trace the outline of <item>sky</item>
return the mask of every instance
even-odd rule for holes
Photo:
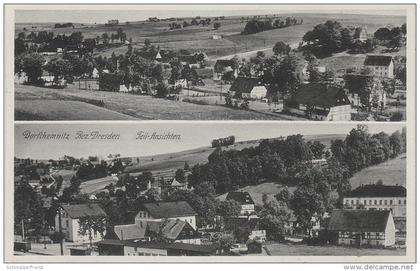
[[[119,154],[123,157],[135,157],[176,152],[202,147],[209,146],[212,139],[234,135],[237,142],[242,141],[292,135],[293,134],[311,135],[328,134],[347,134],[351,129],[356,127],[357,123],[306,122],[251,122],[247,121],[225,122],[198,122],[192,121],[187,123],[183,122],[144,122],[140,123],[127,121],[123,123],[70,123],[20,123],[15,123],[15,157],[21,158],[44,159],[55,159],[68,155],[80,158],[92,155],[105,157],[109,154]],[[40,132],[61,134],[66,133],[70,134],[70,140],[33,140],[25,139],[23,135],[26,130],[35,135]],[[79,130],[89,134],[93,131],[97,131],[103,134],[109,133],[120,134],[119,140],[83,139],[73,139]],[[401,130],[404,124],[398,123],[368,123],[369,132],[376,133],[383,131],[390,134],[397,130]],[[150,136],[154,131],[158,134],[169,133],[180,135],[181,140],[136,140],[137,132],[149,133]]]
[[[222,5],[164,5],[158,6],[148,5],[126,6],[122,5],[108,6],[109,10],[104,10],[104,6],[72,6],[68,5],[57,8],[57,6],[37,6],[43,10],[30,9],[23,7],[15,12],[15,22],[20,23],[72,22],[75,23],[105,23],[109,19],[117,19],[122,22],[129,21],[137,21],[144,20],[150,17],[166,18],[173,17],[194,17],[198,15],[203,16],[229,16],[256,15],[298,13],[332,13],[365,14],[395,16],[405,16],[405,10],[399,8],[394,6],[381,6],[381,8],[369,6],[323,6],[293,5]]]

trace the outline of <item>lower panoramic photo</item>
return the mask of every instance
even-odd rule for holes
[[[406,147],[406,130],[404,124],[338,124],[334,125],[299,123],[235,123],[103,123],[99,124],[85,123],[60,124],[15,123],[14,182],[14,213],[11,220],[7,220],[14,256],[226,256],[388,256],[405,256],[409,248],[406,236],[413,236],[414,228],[407,227],[408,209]]]

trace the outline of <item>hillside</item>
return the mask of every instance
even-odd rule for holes
[[[102,24],[82,24],[75,23],[75,28],[54,28],[54,23],[48,24],[16,24],[15,36],[26,28],[27,35],[31,31],[51,31],[57,34],[64,34],[68,35],[74,32],[81,32],[85,38],[94,38],[105,33],[115,33],[120,26],[128,37],[133,39],[134,48],[142,46],[145,39],[149,39],[155,45],[163,49],[174,49],[203,50],[210,56],[222,56],[265,48],[272,48],[277,41],[283,41],[290,44],[299,42],[304,34],[318,24],[330,20],[336,20],[346,26],[363,26],[367,28],[368,33],[372,33],[380,27],[405,24],[405,18],[398,16],[382,16],[350,14],[283,14],[275,18],[283,20],[287,17],[302,19],[304,24],[285,28],[272,30],[250,35],[240,35],[246,24],[246,15],[243,20],[240,16],[226,16],[224,20],[219,20],[221,26],[218,30],[213,29],[214,18],[209,26],[189,26],[181,29],[169,30],[169,21],[152,22],[140,21],[127,24],[121,22],[119,25],[106,27]],[[114,51],[120,53],[126,50],[126,46],[117,47],[99,53],[109,55]],[[190,22],[192,18],[176,18],[174,22],[182,23],[184,20]],[[212,39],[213,34],[222,35],[222,39]],[[264,19],[265,15],[259,18]]]
[[[402,154],[396,158],[380,164],[375,166],[368,167],[357,173],[350,179],[350,183],[353,189],[363,184],[374,184],[381,179],[384,185],[394,185],[398,184],[406,187],[406,154]]]
[[[170,178],[174,176],[176,169],[183,168],[185,163],[188,163],[191,167],[196,164],[201,163],[206,163],[208,156],[215,150],[209,146],[180,152],[148,156],[138,157],[132,157],[132,160],[138,160],[139,161],[138,165],[127,167],[125,171],[131,175],[135,176],[140,174],[144,171],[151,171],[156,178]],[[92,180],[85,182],[81,185],[81,193],[95,193],[99,191],[108,184],[116,181],[111,178],[102,178],[100,179]],[[313,135],[304,137],[307,140],[319,140],[328,147],[332,139],[343,138],[346,135],[336,134],[331,135]],[[231,146],[222,148],[225,150],[230,149],[242,150],[241,149],[258,145],[261,139],[257,140],[238,142]]]

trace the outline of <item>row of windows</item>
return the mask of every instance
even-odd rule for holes
[[[363,200],[363,204],[366,205],[372,205],[373,202],[373,205],[388,205],[389,202],[389,205],[393,205],[394,203],[394,201],[392,200]],[[346,203],[346,204],[350,204],[354,205],[355,204],[357,205],[362,203],[362,201],[356,200],[348,200],[347,198]],[[403,204],[401,203],[406,204],[406,200],[398,200],[398,204],[400,205]]]

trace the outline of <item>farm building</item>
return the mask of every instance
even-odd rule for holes
[[[235,191],[234,191],[227,193],[226,200],[233,200],[237,202],[241,205],[241,214],[244,215],[249,215],[255,213],[255,204],[249,192]]]
[[[80,228],[79,223],[80,219],[88,216],[95,217],[103,217],[104,221],[106,218],[106,214],[101,207],[97,204],[80,204],[72,205],[67,204],[67,205],[60,205],[61,221],[62,231],[65,235],[65,239],[71,242],[85,243],[89,242],[89,234],[83,235],[78,232]],[[100,234],[96,231],[92,232],[93,241],[98,241],[102,239]],[[55,225],[56,229],[59,229],[59,214],[57,214],[55,218]]]
[[[172,202],[162,202],[146,203],[142,204],[141,209],[138,213],[135,218],[135,223],[141,226],[145,226],[148,221],[153,221],[174,220],[179,220],[187,222],[191,225],[193,229],[197,229],[196,222],[196,216],[197,214],[187,202],[183,201],[174,201]]]
[[[267,90],[265,86],[263,86],[258,78],[253,78],[239,77],[237,78],[236,78],[229,90],[232,95],[236,97],[240,97],[246,99],[261,99],[265,98],[267,94]]]
[[[88,90],[99,90],[99,80],[94,78],[80,78],[76,80],[75,79],[74,83],[79,89]]]
[[[149,221],[147,224],[145,234],[145,239],[149,241],[160,241],[164,240],[169,243],[176,243],[197,244],[197,245],[201,244],[200,237],[196,230],[187,222],[179,220],[165,220],[163,221]]]
[[[205,256],[216,255],[220,252],[219,245],[215,244],[201,245],[181,243],[148,242],[143,242],[136,240],[128,240],[124,241],[116,240],[104,240],[96,243],[99,250],[99,255],[108,255],[131,256]]]
[[[309,83],[301,86],[292,97],[284,101],[284,109],[294,114],[302,116],[311,119],[329,121],[346,121],[351,120],[351,105],[349,100],[343,89],[336,86],[332,86],[324,83]]]
[[[375,76],[393,78],[394,76],[393,72],[394,68],[393,59],[392,61],[392,56],[380,55],[367,55],[364,62],[364,66],[370,68],[373,73]]]
[[[406,188],[402,186],[398,185],[362,185],[344,195],[343,200],[343,205],[349,207],[353,209],[358,209],[363,208],[371,210],[388,210],[392,212],[393,217],[406,217]]]
[[[329,231],[333,231],[338,233],[338,245],[365,246],[387,247],[395,244],[395,226],[392,214],[389,210],[333,210],[329,223],[328,228]]]
[[[233,77],[236,78],[238,77],[238,70],[235,66],[234,62],[231,60],[217,60],[214,66],[213,73],[213,80],[219,81],[222,80],[224,75],[228,73],[232,73]]]

